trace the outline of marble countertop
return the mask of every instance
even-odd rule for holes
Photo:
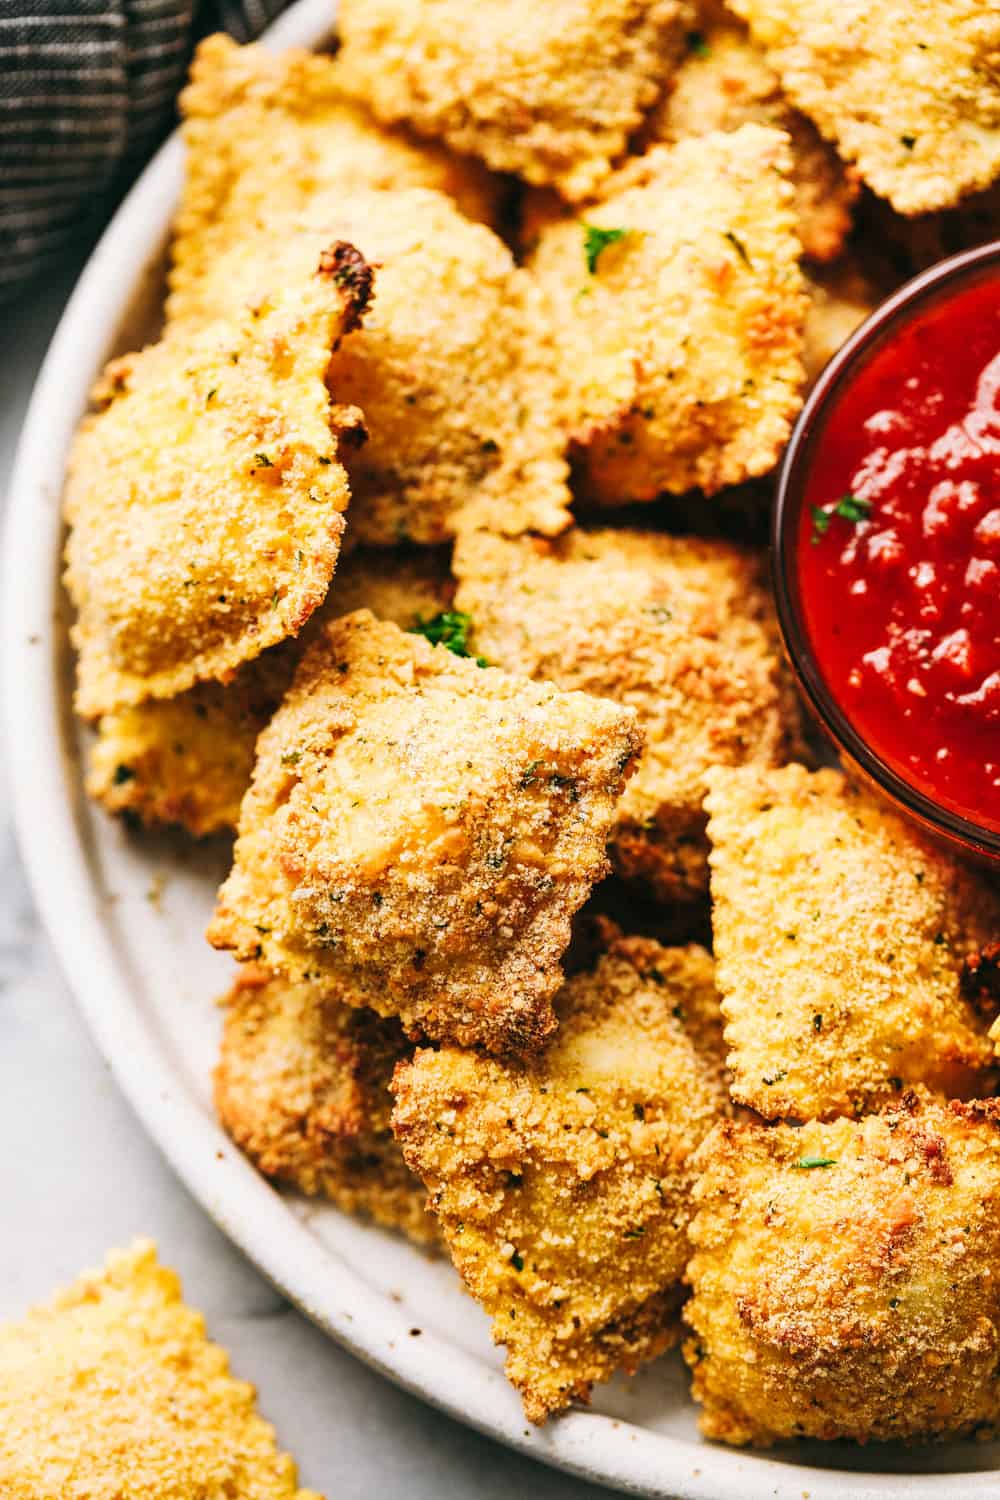
[[[189,1300],[205,1312],[212,1335],[230,1349],[236,1371],[259,1386],[262,1409],[276,1425],[282,1444],[298,1458],[302,1481],[336,1500],[368,1500],[372,1494],[416,1500],[505,1499],[522,1492],[537,1500],[592,1500],[608,1492],[548,1470],[469,1431],[388,1384],[326,1338],[273,1291],[212,1224],[175,1178],[130,1111],[83,1026],[32,906],[7,818],[5,791],[0,802],[0,1128],[4,1214],[0,1246],[0,1319],[11,1317],[136,1235],[154,1236],[164,1259],[181,1273]],[[79,267],[75,263],[5,314],[0,332],[0,494],[5,494],[16,440],[37,368]]]

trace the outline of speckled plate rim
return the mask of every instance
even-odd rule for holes
[[[60,322],[34,389],[18,451],[9,499],[3,565],[3,649],[6,756],[17,833],[36,902],[77,1003],[130,1103],[181,1179],[221,1228],[277,1287],[334,1339],[400,1386],[503,1443],[588,1480],[663,1500],[820,1500],[895,1500],[900,1497],[996,1495],[997,1473],[866,1474],[774,1461],[762,1456],[697,1445],[597,1413],[574,1412],[536,1431],[521,1421],[502,1376],[456,1345],[428,1331],[418,1340],[406,1337],[408,1316],[317,1240],[246,1163],[189,1093],[134,998],[88,863],[81,814],[82,791],[62,685],[59,564],[61,541],[59,502],[67,445],[134,292],[159,256],[181,181],[182,148],[176,136],[163,147],[121,206],[90,259]],[[267,34],[268,46],[316,45],[331,31],[331,0],[299,0]]]

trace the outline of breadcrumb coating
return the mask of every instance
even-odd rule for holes
[[[617,873],[644,881],[662,902],[704,895],[709,887],[704,804],[706,770],[714,764],[782,764],[798,744],[799,712],[782,661],[764,565],[760,555],[724,542],[637,531],[575,528],[555,541],[506,539],[477,531],[461,535],[455,549],[456,607],[470,616],[476,652],[508,670],[634,707],[647,739],[642,759],[619,804],[611,837],[611,857]]]
[[[696,488],[712,493],[773,468],[801,403],[803,325],[807,306],[801,275],[787,136],[770,128],[748,123],[734,132],[717,132],[650,149],[605,184],[600,200],[585,208],[580,219],[563,219],[543,229],[530,264],[550,302],[565,381],[566,422],[578,451],[581,487],[586,498],[611,505]]]
[[[516,173],[530,183],[555,186],[570,201],[587,197],[610,170],[660,92],[665,70],[677,53],[692,8],[683,0],[551,0],[543,6],[528,0],[480,0],[471,8],[461,0],[341,0],[337,13],[342,45],[338,61],[345,86],[386,122],[404,121],[422,134],[443,138],[457,150],[477,155],[499,171]]]
[[[503,1062],[454,1048],[422,1052],[396,1069],[393,1125],[409,1165],[424,1178],[451,1255],[473,1296],[493,1318],[494,1340],[507,1346],[506,1374],[521,1394],[529,1421],[542,1422],[621,1368],[630,1372],[677,1341],[681,1277],[689,1252],[693,1151],[725,1107],[718,1008],[709,954],[697,947],[666,949],[648,939],[613,938],[592,972],[574,975],[556,999],[560,1028],[546,1052],[525,1062]]]
[[[127,1250],[110,1251],[102,1268],[85,1273],[19,1322],[0,1326],[0,1491],[6,1500],[218,1500],[227,1495],[243,1500],[322,1500],[315,1492],[298,1489],[294,1462],[276,1449],[273,1428],[256,1413],[254,1387],[231,1376],[225,1351],[206,1340],[203,1316],[183,1304],[178,1276],[158,1263],[153,1242],[138,1240]]]
[[[854,174],[841,163],[835,151],[820,137],[812,123],[789,103],[782,91],[779,79],[746,29],[732,15],[708,24],[703,32],[691,33],[687,55],[674,74],[671,85],[642,131],[645,145],[703,135],[713,130],[731,131],[748,122],[772,126],[787,133],[791,143],[791,179],[794,186],[799,238],[806,256],[823,263],[839,256],[852,225],[851,209],[859,188]]]
[[[216,1108],[225,1129],[265,1176],[294,1185],[307,1194],[325,1196],[344,1212],[369,1216],[380,1224],[400,1229],[419,1244],[436,1242],[436,1222],[426,1209],[426,1192],[407,1168],[390,1129],[391,1098],[388,1087],[395,1064],[413,1052],[397,1022],[324,999],[322,987],[312,983],[293,984],[254,964],[243,965],[228,995],[220,1060],[214,1075]]]
[[[570,919],[608,868],[605,844],[618,799],[643,742],[634,711],[479,666],[360,610],[326,626],[307,653],[282,707],[258,741],[255,777],[244,801],[232,873],[221,889],[209,940],[293,977],[318,980],[332,999],[399,1017],[408,1031],[500,1051],[536,1048],[556,1025],[550,1002],[561,981],[560,957],[570,940]]]
[[[424,189],[380,191],[357,189],[346,199],[340,193],[315,196],[296,218],[247,222],[240,243],[218,257],[199,282],[202,304],[221,316],[257,300],[261,290],[287,276],[284,265],[334,238],[357,244],[367,260],[378,268],[374,297],[363,326],[343,339],[329,365],[330,390],[363,408],[369,440],[350,456],[351,536],[367,544],[440,543],[451,537],[458,514],[473,504],[491,525],[503,530],[557,532],[569,524],[568,468],[558,410],[556,361],[543,303],[535,284],[492,230],[467,220],[443,194]]]
[[[908,0],[884,0],[875,7],[866,0],[732,0],[732,8],[747,22],[791,99],[836,146],[843,160],[856,164],[862,178],[900,213],[913,215],[954,205],[965,194],[988,187],[1000,174],[1000,10],[982,0],[930,0],[916,9]]]
[[[242,800],[251,779],[257,737],[276,709],[290,683],[314,622],[363,607],[407,629],[438,616],[447,606],[452,592],[446,559],[437,552],[426,550],[413,554],[355,551],[340,561],[328,598],[297,640],[285,642],[243,666],[229,684],[203,683],[172,699],[151,699],[102,718],[91,754],[87,791],[110,812],[131,815],[147,825],[177,824],[197,838],[236,827]]]
[[[362,188],[430,187],[451,195],[469,217],[495,223],[501,202],[501,186],[476,162],[460,159],[437,145],[419,142],[403,129],[386,129],[345,93],[332,58],[295,49],[275,54],[257,45],[240,46],[219,33],[203,40],[195,52],[189,83],[180,98],[186,159],[184,187],[174,227],[167,311],[171,322],[203,321],[213,315],[208,298],[212,268],[220,255],[242,243],[249,225],[270,224],[277,231],[319,193],[345,197]]]
[[[881,299],[880,295],[863,273],[852,257],[842,257],[835,266],[819,269],[813,268],[806,272],[806,283],[809,295],[809,308],[806,319],[803,358],[808,386],[812,386],[827,364],[854,331],[875,309]]]
[[[792,765],[774,771],[762,767],[716,768],[707,775],[714,944],[735,1098],[768,1118],[811,1119],[858,1113],[891,1099],[904,1085],[920,1083],[951,1098],[990,1093],[998,1080],[984,1018],[962,992],[963,960],[1000,933],[1000,900],[985,878],[971,872],[837,772]]]
[[[698,1213],[690,1229],[696,1250],[687,1272],[694,1293],[683,1314],[695,1333],[685,1346],[706,1436],[729,1443],[766,1445],[784,1438],[911,1440],[991,1434],[1000,1415],[996,1370],[1000,1349],[1000,1102],[943,1103],[915,1090],[885,1112],[861,1120],[768,1127],[748,1121],[721,1123],[699,1150]]]
[[[83,716],[94,717],[152,697],[172,697],[206,679],[230,680],[239,666],[301,629],[326,594],[338,556],[349,492],[340,449],[364,432],[358,410],[333,405],[324,379],[334,343],[360,319],[370,290],[371,271],[353,247],[338,241],[258,307],[111,361],[94,392],[97,409],[79,428],[69,458],[64,511],[71,529],[66,550],[66,584],[79,615],[71,636],[79,654],[76,708]]]

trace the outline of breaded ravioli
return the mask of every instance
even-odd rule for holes
[[[915,9],[909,0],[884,0],[876,6],[865,0],[731,0],[732,8],[747,22],[791,99],[836,146],[844,161],[855,163],[862,178],[900,213],[913,215],[952,205],[966,194],[985,188],[1000,175],[1000,9],[984,0],[930,0]]]
[[[823,263],[839,256],[852,224],[851,206],[857,195],[857,182],[808,119],[792,106],[782,92],[780,81],[763,52],[731,14],[690,35],[687,56],[674,73],[671,84],[643,131],[644,143],[669,142],[718,130],[731,131],[750,121],[784,130],[791,140],[791,177],[795,190],[798,232],[806,256]]]
[[[552,541],[535,538],[511,540],[476,530],[462,535],[455,547],[456,607],[470,617],[474,650],[508,670],[632,706],[647,737],[639,767],[619,803],[611,837],[612,861],[618,873],[644,881],[662,902],[704,895],[709,881],[703,805],[706,771],[714,764],[781,764],[798,744],[798,711],[781,659],[761,555],[725,542],[626,530],[576,528]]]
[[[803,358],[808,386],[812,385],[830,360],[855,330],[875,309],[881,297],[851,256],[844,256],[833,267],[811,268],[806,274],[806,283],[809,295],[809,308],[806,319]]]
[[[917,1440],[989,1434],[1000,1420],[1000,1277],[1000,1102],[944,1103],[912,1090],[896,1104],[863,1120],[770,1127],[748,1121],[719,1124],[698,1152],[697,1214],[690,1229],[696,1250],[687,1272],[694,1293],[683,1314],[695,1333],[685,1344],[705,1436],[728,1443],[766,1445],[781,1439]]]
[[[550,1002],[562,979],[559,960],[570,939],[570,919],[608,868],[605,846],[616,804],[643,742],[633,710],[477,665],[361,610],[328,624],[310,647],[282,707],[258,741],[255,777],[244,801],[232,872],[220,892],[209,941],[293,978],[319,981],[333,1000],[399,1017],[408,1031],[497,1051],[536,1048],[556,1025]]]
[[[710,493],[770,470],[780,455],[801,402],[803,326],[807,303],[802,283],[787,135],[752,123],[733,132],[717,132],[650,149],[605,184],[600,200],[542,230],[530,264],[550,302],[565,381],[566,423],[577,450],[582,488],[587,498],[611,505],[697,488]]]
[[[718,1006],[709,955],[699,947],[665,948],[646,938],[613,938],[593,969],[570,978],[556,1000],[560,1028],[546,1052],[525,1062],[505,1062],[450,1047],[422,1051],[395,1072],[393,1125],[410,1167],[423,1177],[452,1257],[470,1292],[492,1317],[494,1340],[507,1346],[506,1374],[521,1394],[529,1421],[541,1422],[620,1369],[631,1371],[677,1342],[681,1277],[687,1260],[694,1150],[725,1107]]]
[[[325,1000],[320,985],[284,981],[255,964],[243,965],[228,996],[220,1060],[215,1073],[215,1100],[220,1122],[265,1176],[294,1185],[307,1194],[326,1196],[345,1212],[370,1216],[378,1223],[400,1229],[419,1243],[432,1243],[437,1239],[436,1222],[426,1211],[426,1192],[406,1166],[389,1125],[392,1100],[388,1089],[394,1066],[413,1051],[397,1021]]]
[[[337,15],[342,45],[338,61],[345,86],[386,122],[404,121],[422,134],[442,138],[459,151],[475,154],[500,171],[516,173],[530,183],[554,186],[571,201],[587,196],[626,150],[628,139],[658,96],[664,76],[676,54],[692,8],[683,0],[551,0],[542,6],[530,0],[479,0],[471,7],[459,0],[341,0]]]
[[[273,1428],[256,1413],[254,1387],[231,1376],[225,1351],[206,1339],[203,1316],[183,1304],[178,1276],[158,1263],[153,1243],[139,1240],[128,1250],[110,1252],[103,1267],[86,1273],[17,1323],[0,1326],[0,1490],[5,1500],[223,1500],[321,1500],[314,1492],[298,1489],[293,1461],[276,1449]]]
[[[173,699],[151,699],[102,718],[91,754],[87,791],[110,812],[128,814],[145,824],[178,824],[197,838],[237,826],[240,806],[252,773],[257,736],[273,714],[290,683],[312,622],[301,637],[273,648],[240,668],[230,684],[202,683]],[[364,607],[406,629],[432,626],[446,609],[452,592],[446,560],[437,550],[416,552],[356,551],[342,559],[320,614],[340,614]]]
[[[287,221],[320,192],[345,197],[362,188],[428,187],[450,194],[468,216],[493,223],[500,203],[498,184],[478,163],[460,160],[441,147],[417,141],[407,131],[383,128],[343,91],[333,59],[296,49],[274,54],[257,45],[239,46],[221,33],[205,39],[195,53],[189,84],[180,97],[186,158],[184,187],[174,227],[167,316],[176,323],[210,317],[205,281],[218,257],[242,242],[250,225]]]
[[[368,441],[350,456],[351,537],[369,545],[438,544],[450,538],[461,512],[474,504],[491,526],[504,530],[558,532],[570,522],[565,437],[558,416],[556,362],[544,303],[531,277],[515,265],[511,252],[492,231],[465,218],[445,195],[426,189],[383,191],[357,189],[346,198],[339,194],[317,194],[293,221],[263,217],[245,225],[241,243],[219,257],[199,281],[202,305],[222,315],[257,301],[263,290],[303,256],[302,245],[319,247],[333,238],[355,243],[377,271],[373,300],[362,327],[342,340],[329,366],[328,383],[364,410]]]
[[[106,368],[94,396],[98,410],[83,423],[71,449],[65,490],[67,588],[79,614],[71,636],[79,654],[76,707],[89,718],[153,697],[172,697],[202,680],[230,680],[240,665],[300,630],[325,596],[337,561],[349,492],[340,449],[363,433],[360,411],[334,405],[325,379],[333,345],[358,321],[370,294],[371,270],[352,246],[336,241],[257,307],[115,360]]]
[[[967,958],[1000,934],[1000,900],[985,878],[964,868],[884,806],[831,769],[813,773],[794,764],[774,771],[763,767],[715,768],[707,777],[714,944],[735,1098],[768,1118],[810,1119],[861,1113],[915,1082],[959,1099],[988,1094],[998,1081],[984,1017],[964,992],[963,967]]]

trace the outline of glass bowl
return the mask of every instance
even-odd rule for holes
[[[809,395],[792,434],[779,474],[772,524],[772,565],[778,616],[787,654],[805,699],[819,725],[849,767],[910,820],[957,851],[1000,866],[1000,833],[939,804],[886,763],[854,726],[825,681],[809,641],[802,606],[796,554],[807,474],[826,420],[842,391],[868,359],[919,311],[985,277],[997,277],[1000,295],[1000,240],[947,258],[911,280],[891,296],[853,333],[823,371]]]

